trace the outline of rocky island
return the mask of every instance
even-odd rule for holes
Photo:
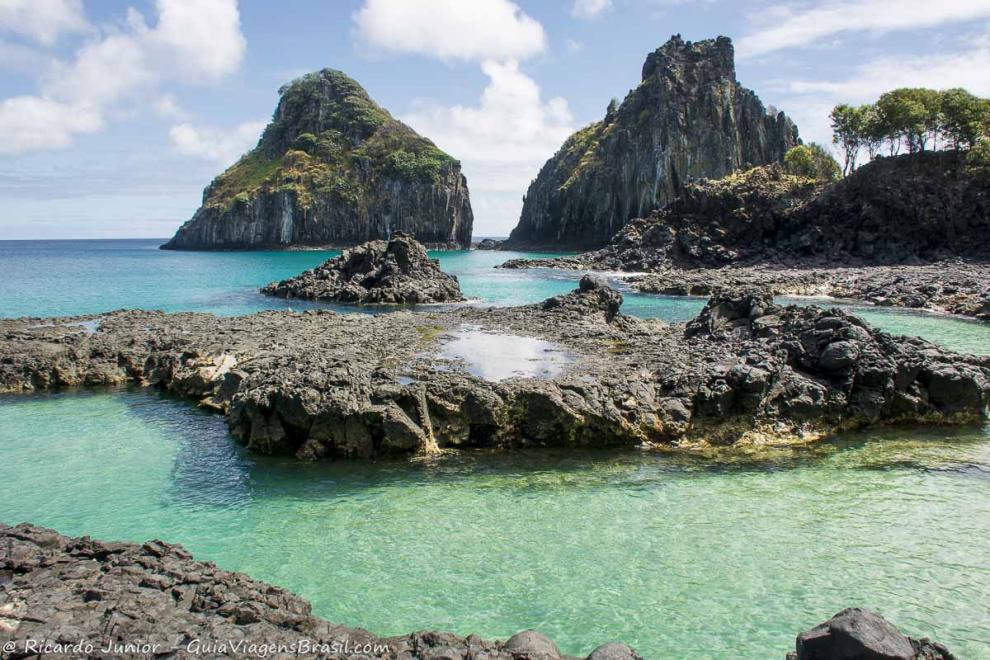
[[[77,386],[150,385],[199,402],[226,415],[232,435],[255,452],[291,454],[303,459],[424,453],[461,448],[653,446],[700,447],[798,442],[820,439],[841,430],[880,424],[966,423],[985,419],[990,395],[990,358],[955,354],[917,338],[888,336],[840,310],[774,304],[769,290],[717,291],[699,316],[685,326],[622,315],[622,296],[597,276],[586,276],[576,291],[533,305],[508,308],[461,308],[445,312],[402,312],[373,316],[325,312],[266,312],[234,319],[203,314],[124,311],[86,318],[0,320],[0,392],[19,392]]]
[[[400,232],[387,241],[372,241],[349,250],[317,267],[292,278],[267,285],[261,292],[272,296],[353,304],[411,304],[457,302],[464,300],[456,277],[441,271],[438,260],[429,258],[426,249],[412,237]]]
[[[324,658],[358,657],[397,660],[485,659],[494,660],[570,660],[550,638],[529,629],[503,641],[487,641],[477,636],[425,631],[387,638],[359,629],[331,623],[312,615],[310,603],[288,591],[197,560],[182,547],[154,539],[142,544],[67,537],[49,529],[26,524],[11,526],[0,524],[0,641],[4,641],[4,658],[47,657],[173,657],[177,655],[204,655],[208,657],[264,657],[309,656]],[[823,658],[914,660],[953,660],[954,656],[940,643],[906,637],[885,619],[868,610],[846,609],[828,621],[798,636],[789,660],[819,660]],[[595,648],[585,660],[643,660],[631,646],[613,641]]]
[[[795,124],[782,113],[767,109],[753,92],[736,81],[733,44],[725,37],[691,43],[675,36],[645,59],[641,83],[619,104],[611,102],[604,118],[573,134],[539,172],[526,193],[519,223],[503,246],[510,248],[586,249],[605,245],[629,220],[643,216],[677,197],[688,182],[702,177],[719,178],[747,165],[762,165],[781,161],[788,149],[799,143]]]
[[[466,182],[458,162],[377,105],[357,82],[339,71],[326,69],[300,77],[281,88],[279,104],[256,147],[214,180],[204,191],[202,206],[162,248],[190,250],[250,249],[353,245],[374,239],[384,239],[401,230],[432,246],[460,249],[470,247],[473,218]]]

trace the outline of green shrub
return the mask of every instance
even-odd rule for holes
[[[784,161],[785,172],[792,175],[805,177],[819,181],[829,182],[837,180],[840,175],[840,167],[833,157],[820,145],[813,143],[805,145],[799,145],[792,148],[785,154]]]

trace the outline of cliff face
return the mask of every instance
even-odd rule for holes
[[[404,231],[426,244],[465,248],[470,245],[473,217],[466,183],[458,162],[377,105],[360,85],[339,71],[327,69],[301,77],[282,88],[274,116],[255,148],[218,177],[205,189],[202,206],[163,248],[168,249],[246,249],[308,245],[350,245],[374,239],[387,239],[394,231]]]
[[[756,95],[736,82],[732,43],[725,37],[693,43],[676,36],[645,59],[640,86],[631,91],[617,108],[610,106],[605,118],[575,133],[544,166],[528,190],[518,226],[513,230],[507,245],[573,248],[589,248],[604,245],[631,218],[640,217],[676,198],[690,179],[721,177],[748,164],[759,165],[781,161],[785,152],[799,142],[796,126],[782,113],[770,114]]]

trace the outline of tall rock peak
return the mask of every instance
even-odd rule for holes
[[[469,247],[473,220],[467,186],[458,162],[374,102],[362,86],[339,70],[325,69],[299,77],[281,88],[279,102],[256,147],[218,177],[205,189],[202,206],[164,247],[171,249],[230,249],[355,244],[374,239],[386,239],[400,230],[431,246]]]
[[[674,199],[689,180],[721,177],[748,165],[761,165],[781,161],[789,148],[799,143],[797,128],[783,113],[769,113],[755,93],[736,82],[733,43],[725,36],[693,43],[676,35],[647,57],[642,70],[642,82],[615,108],[610,104],[604,119],[575,132],[544,166],[527,191],[519,223],[508,240],[507,246],[584,249],[603,246],[630,219],[643,216]]]

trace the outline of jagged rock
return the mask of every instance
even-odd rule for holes
[[[204,192],[202,206],[162,248],[169,249],[252,249],[299,246],[344,246],[387,237],[392,233],[404,230],[426,244],[467,249],[470,245],[473,218],[467,186],[458,162],[377,105],[360,85],[338,70],[326,69],[300,77],[281,88],[279,103],[257,146],[212,182]]]
[[[797,636],[796,651],[787,655],[787,660],[954,660],[953,654],[943,645],[924,638],[919,640],[905,636],[894,626],[878,614],[859,608],[850,608],[841,611],[828,621]]]
[[[262,293],[278,297],[317,300],[354,304],[413,304],[464,301],[456,276],[441,272],[438,260],[430,259],[425,248],[413,238],[403,233],[396,233],[389,241],[372,241],[349,250],[317,267],[292,278],[268,285],[261,289]]]
[[[872,161],[838,183],[827,185],[785,174],[776,166],[755,168],[719,179],[688,184],[676,200],[647,217],[630,221],[605,248],[575,256],[537,260],[509,260],[501,268],[553,267],[656,274],[636,276],[629,281],[639,291],[672,295],[706,295],[718,287],[766,285],[778,294],[809,294],[861,300],[877,305],[932,309],[990,320],[990,177],[981,171],[969,169],[959,153],[916,153]]]
[[[5,642],[3,658],[52,657],[257,657],[386,658],[390,660],[446,660],[486,658],[493,660],[564,660],[553,641],[532,631],[517,634],[504,643],[431,631],[387,638],[313,617],[310,604],[292,593],[239,574],[220,570],[213,563],[196,561],[183,547],[155,540],[143,544],[65,537],[54,531],[27,524],[11,527],[0,523],[0,641]],[[47,653],[39,650],[46,641],[52,645]]]
[[[796,126],[782,113],[768,112],[756,95],[736,82],[732,41],[725,37],[692,43],[676,36],[646,58],[640,83],[617,108],[610,105],[605,117],[572,135],[542,169],[527,191],[519,223],[504,246],[509,247],[589,248],[604,245],[629,219],[641,217],[674,199],[692,178],[721,177],[748,164],[761,165],[781,161],[787,150],[798,143]]]
[[[878,424],[968,423],[986,418],[990,391],[990,358],[955,354],[917,338],[890,336],[837,309],[774,305],[765,291],[717,292],[696,319],[686,326],[619,314],[620,295],[596,277],[586,277],[576,291],[535,305],[376,315],[339,314],[325,310],[266,312],[238,318],[126,310],[103,315],[92,333],[74,319],[0,319],[0,392],[17,392],[75,386],[135,384],[152,386],[193,399],[226,415],[233,436],[255,452],[291,454],[305,460],[428,452],[443,448],[542,446],[580,447],[762,444],[817,440],[841,430]],[[524,375],[488,380],[470,365],[471,352],[448,356],[444,347],[466,327],[500,345],[499,364],[517,359],[532,365],[531,338],[541,338],[540,354],[563,356],[553,369],[536,369]]]
[[[504,242],[505,241],[501,241],[489,238],[486,238],[474,245],[474,249],[481,250],[500,250]]]

